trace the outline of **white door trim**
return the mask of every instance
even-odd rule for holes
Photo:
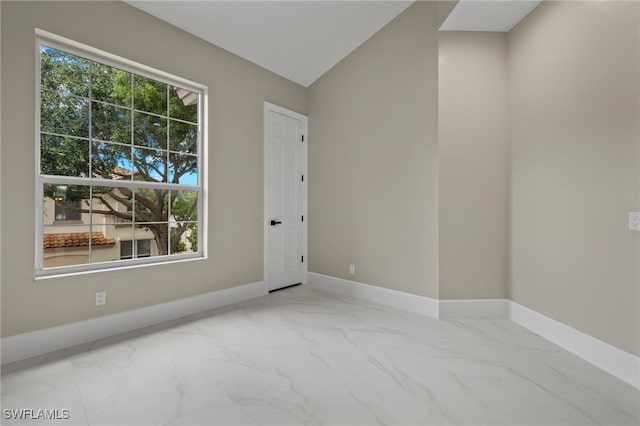
[[[270,126],[269,112],[274,112],[302,121],[304,140],[302,147],[303,162],[302,163],[304,179],[302,193],[302,200],[304,215],[304,220],[302,224],[302,256],[304,256],[304,261],[302,267],[302,283],[306,285],[308,268],[307,238],[308,224],[308,130],[308,118],[307,116],[265,101],[263,113],[263,127],[264,131],[263,156],[264,161],[263,168],[263,249],[263,279],[269,291],[271,288],[268,259],[269,259],[269,233],[268,214],[269,188],[268,184],[269,156],[267,156],[270,133],[269,124]]]

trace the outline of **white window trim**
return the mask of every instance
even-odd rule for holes
[[[35,53],[36,59],[35,96],[36,100],[35,127],[35,200],[35,279],[84,273],[124,269],[194,260],[207,258],[207,184],[208,180],[207,159],[208,137],[208,90],[206,86],[136,62],[83,44],[40,29],[36,28]],[[156,182],[141,182],[62,176],[48,176],[44,179],[40,174],[40,78],[40,54],[41,44],[145,77],[183,88],[200,94],[198,108],[198,185],[181,184],[179,190],[198,190],[198,251],[194,253],[180,254],[97,263],[44,268],[43,235],[44,227],[43,212],[44,208],[43,195],[44,183],[72,185],[114,186],[162,189],[177,189],[175,184]]]

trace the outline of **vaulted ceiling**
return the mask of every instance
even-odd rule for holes
[[[129,4],[303,86],[307,87],[413,3],[406,0],[350,1],[257,1],[124,0]],[[450,30],[507,31],[535,7],[540,1],[491,1],[465,0],[459,2],[441,29]]]

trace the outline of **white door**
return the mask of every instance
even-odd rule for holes
[[[302,283],[304,278],[306,245],[305,230],[306,184],[304,177],[306,166],[306,150],[304,136],[306,117],[265,102],[265,240],[265,270],[269,291],[275,290]]]

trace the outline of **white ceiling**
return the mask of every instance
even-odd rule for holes
[[[542,1],[514,0],[491,1],[477,0],[461,0],[455,7],[440,28],[441,31],[481,31],[508,32],[537,6]]]
[[[394,0],[378,1],[206,1],[124,0],[129,4],[297,83],[307,87],[408,7],[413,1]]]
[[[303,86],[307,87],[412,4],[414,0],[336,0],[245,1],[241,0],[124,0],[129,4]],[[451,31],[508,31],[541,2],[540,1],[514,0],[491,1],[475,0],[462,0],[456,6],[440,29]]]

